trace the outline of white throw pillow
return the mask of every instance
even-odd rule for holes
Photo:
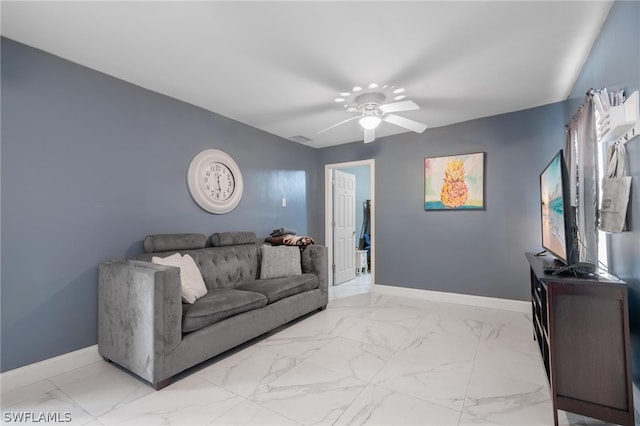
[[[302,274],[301,265],[300,249],[296,246],[276,246],[262,245],[262,257],[261,264],[260,279],[266,279],[279,278],[300,275]]]
[[[181,294],[184,302],[192,304],[199,298],[203,296],[207,293],[207,289],[200,271],[196,263],[189,254],[182,256],[178,253],[164,258],[156,257],[152,257],[152,263],[168,266],[180,267],[181,289]]]

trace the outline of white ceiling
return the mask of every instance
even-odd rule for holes
[[[435,127],[566,100],[611,6],[611,1],[416,1],[410,2],[388,1],[206,2],[114,2],[2,1],[1,35],[140,86],[198,106],[285,138],[300,135],[313,139],[306,145],[320,147],[362,140],[362,131],[355,120],[318,136],[317,131],[350,117],[342,104],[333,102],[340,92],[350,92],[355,84],[366,88],[371,82],[405,88],[407,97],[417,103],[422,109],[397,114]],[[401,133],[405,130],[384,122],[377,131],[377,137]]]

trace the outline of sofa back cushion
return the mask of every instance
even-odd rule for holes
[[[166,257],[176,253],[183,255],[189,254],[198,266],[204,280],[207,289],[222,288],[232,288],[242,282],[259,278],[259,250],[255,244],[256,236],[254,232],[226,232],[213,234],[209,240],[201,234],[166,234],[150,235],[146,237],[144,243],[145,253],[138,255],[133,259],[150,262],[153,256]],[[211,247],[214,243],[217,246]]]
[[[240,283],[258,278],[259,269],[258,266],[258,248],[254,243],[221,247],[210,247],[194,250],[184,250],[176,251],[183,255],[188,254],[192,257],[198,266],[208,290],[218,288],[233,288]],[[147,253],[136,256],[136,260],[150,261],[154,254]],[[162,256],[173,254],[170,252],[161,253]]]
[[[232,288],[242,282],[257,278],[258,271],[257,246],[254,244],[244,244],[221,247],[214,247],[184,252],[191,254],[198,265],[200,269],[206,285],[208,289],[223,288]]]

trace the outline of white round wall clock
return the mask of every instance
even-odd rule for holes
[[[229,155],[222,151],[214,149],[207,149],[196,155],[191,162],[188,170],[187,181],[189,192],[198,205],[208,212],[219,214],[227,213],[237,206],[242,196],[243,190],[243,182],[240,170],[236,163]]]

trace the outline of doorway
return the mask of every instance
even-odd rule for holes
[[[369,258],[368,277],[370,277],[371,285],[375,284],[375,204],[374,200],[375,188],[375,159],[362,160],[350,162],[330,164],[325,165],[325,243],[328,249],[329,269],[329,286],[335,285],[334,260],[334,256],[337,248],[334,242],[334,225],[335,221],[334,212],[335,208],[334,203],[334,175],[336,170],[344,170],[348,171],[354,168],[368,168],[368,179],[369,183],[368,188],[370,197],[368,204],[369,221],[368,225],[370,230],[370,248],[368,254]],[[356,230],[355,246],[357,245],[361,236],[361,230],[359,225]],[[365,206],[361,203],[356,203],[356,208],[361,214]],[[366,179],[361,179],[364,183],[366,186]],[[360,270],[358,278],[362,277]]]

